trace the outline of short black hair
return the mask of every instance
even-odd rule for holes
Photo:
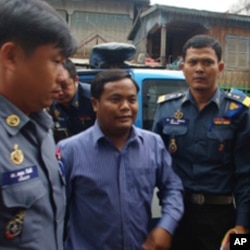
[[[14,42],[20,45],[26,53],[31,53],[39,46],[50,44],[55,44],[55,47],[60,48],[62,56],[68,57],[74,53],[76,49],[76,42],[73,38],[66,22],[54,8],[44,1],[40,0],[0,0],[0,46],[7,42]]]
[[[125,78],[129,78],[132,81],[136,88],[137,93],[140,91],[139,87],[136,81],[133,79],[128,71],[120,69],[109,69],[100,72],[97,74],[91,84],[91,96],[97,99],[100,99],[104,89],[104,85],[109,82],[120,80]]]
[[[184,45],[182,51],[182,56],[183,60],[185,60],[187,49],[192,48],[201,48],[210,47],[215,51],[218,61],[220,62],[222,58],[222,49],[220,44],[216,39],[211,36],[202,34],[203,35],[196,35],[190,38]]]
[[[63,65],[63,66],[69,73],[70,78],[75,79],[75,78],[77,75],[77,71],[75,65],[70,59],[66,59],[64,64]]]

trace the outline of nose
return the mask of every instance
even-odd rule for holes
[[[204,71],[202,63],[197,63],[196,67],[196,71],[199,72],[203,72]]]
[[[124,100],[121,104],[121,109],[130,109],[130,105],[128,100]]]

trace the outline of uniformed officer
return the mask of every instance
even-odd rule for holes
[[[75,66],[71,60],[68,58],[64,64],[64,70],[60,74],[60,78],[61,90],[56,99],[50,107],[49,112],[53,118],[54,122],[54,133],[55,141],[57,142],[62,139],[71,136],[80,132],[84,130],[93,125],[95,120],[95,116],[90,99],[90,84],[78,82],[78,78]]]
[[[55,146],[51,129],[53,123],[51,118],[44,109],[51,104],[60,87],[57,81],[58,74],[63,69],[62,65],[65,59],[75,51],[76,45],[70,33],[67,25],[56,11],[44,1],[36,0],[0,0],[0,132],[0,250],[32,250],[63,250],[63,229],[65,213],[65,186],[62,174],[54,154]]]
[[[250,149],[250,118],[249,111],[250,99],[242,92],[235,90],[227,93],[219,89],[217,85],[217,80],[224,67],[222,59],[222,50],[219,42],[207,35],[197,35],[189,39],[183,47],[183,59],[182,68],[189,88],[188,92],[171,94],[159,97],[157,111],[154,122],[153,130],[161,135],[165,143],[166,148],[170,151],[173,159],[173,166],[177,174],[181,177],[185,190],[185,213],[175,236],[173,250],[214,250],[219,248],[224,235],[230,228],[234,228],[239,233],[247,233],[247,225],[250,221],[250,159],[249,155]]]

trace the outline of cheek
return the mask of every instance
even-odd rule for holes
[[[133,112],[135,114],[137,114],[138,110],[138,103],[137,103],[131,106],[132,113]]]

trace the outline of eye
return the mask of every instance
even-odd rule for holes
[[[205,60],[203,63],[205,64],[203,65],[209,66],[213,64],[213,61],[209,59]]]
[[[197,64],[197,60],[190,60],[189,59],[188,64],[192,66]]]
[[[137,102],[137,98],[135,97],[131,97],[130,99],[129,97],[129,102],[133,104]]]
[[[116,103],[120,101],[120,98],[116,96],[114,96],[110,98],[111,102]]]

